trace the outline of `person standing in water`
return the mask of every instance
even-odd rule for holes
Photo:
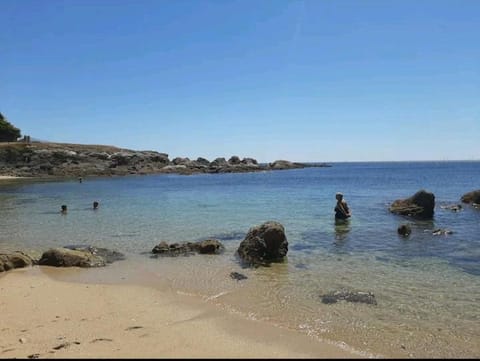
[[[337,191],[336,195],[337,203],[334,209],[335,213],[335,219],[338,220],[345,220],[351,217],[350,209],[349,208],[346,201],[343,198],[343,194]]]

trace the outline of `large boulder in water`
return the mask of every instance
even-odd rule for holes
[[[288,243],[283,225],[274,221],[264,222],[262,225],[253,227],[249,230],[245,238],[240,244],[237,253],[242,260],[246,263],[254,265],[264,265],[271,261],[280,261],[285,257],[288,251]]]
[[[0,254],[0,272],[2,272],[17,268],[22,268],[34,265],[37,262],[28,255],[22,252],[16,251],[18,252],[13,252],[9,254]]]
[[[475,190],[467,193],[465,194],[461,197],[461,201],[465,203],[473,203],[480,204],[480,188],[479,190]]]
[[[406,199],[395,200],[389,208],[390,212],[401,215],[409,216],[426,219],[430,219],[433,218],[435,202],[435,197],[433,193],[428,192],[424,190],[420,190],[412,196]]]

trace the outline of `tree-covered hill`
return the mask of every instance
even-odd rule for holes
[[[3,115],[4,114],[0,113],[0,142],[12,142],[17,141],[17,139],[21,137],[21,131],[10,123],[7,120]]]

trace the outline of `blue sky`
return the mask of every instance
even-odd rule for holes
[[[79,0],[75,1],[31,0],[1,0],[0,111],[24,133],[40,139],[62,142],[114,145],[137,150],[155,150],[168,153],[171,159],[177,156],[214,158],[235,155],[269,162],[278,159],[297,161],[467,160],[480,158],[480,1],[338,0],[287,1],[277,0],[206,1],[166,0]]]

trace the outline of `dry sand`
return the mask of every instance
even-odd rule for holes
[[[44,272],[44,266],[10,271],[0,275],[0,358],[26,357],[37,358],[249,358],[357,358],[361,356],[339,346],[318,340],[296,331],[283,329],[263,322],[245,319],[222,310],[197,298],[141,286],[69,283],[53,279]]]

